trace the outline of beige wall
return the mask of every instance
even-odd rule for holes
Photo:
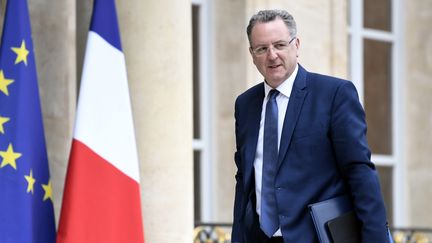
[[[405,139],[404,143],[406,148],[405,158],[408,178],[406,184],[408,192],[407,198],[409,199],[408,211],[409,219],[408,225],[415,226],[432,227],[432,218],[430,217],[432,210],[432,205],[430,201],[432,197],[432,178],[431,174],[432,168],[431,158],[432,144],[432,111],[431,107],[432,101],[432,33],[431,29],[432,17],[432,1],[428,0],[418,0],[416,1],[405,1],[404,7],[406,16],[405,29],[405,34],[406,42],[404,47],[405,51],[405,82],[404,86],[405,90],[403,99],[405,112]]]
[[[117,1],[124,52],[126,57],[139,154],[141,171],[141,188],[145,238],[147,242],[191,242],[193,227],[193,175],[192,152],[192,68],[191,29],[191,3],[186,0],[148,0],[144,1],[134,0],[132,1]]]
[[[55,215],[58,222],[58,220],[62,197],[66,170],[74,121],[76,96],[76,25],[75,27],[76,16],[75,1],[69,0],[52,2],[42,1],[28,1],[31,20],[33,38],[42,108],[49,163],[53,189]]]
[[[234,161],[234,151],[235,147],[234,134],[234,122],[233,118],[234,110],[234,102],[237,95],[247,88],[246,69],[248,60],[246,55],[248,46],[244,35],[245,9],[246,4],[242,1],[219,0],[221,1],[214,1],[214,51],[215,55],[214,60],[214,67],[215,105],[215,131],[217,151],[215,160],[217,171],[215,182],[216,197],[215,208],[215,220],[221,222],[231,222],[233,202],[234,176],[235,172]]]
[[[128,74],[140,162],[143,216],[146,242],[191,242],[193,224],[192,111],[191,2],[184,0],[145,0],[116,1]],[[347,78],[348,62],[346,0],[303,0],[297,1],[275,0],[213,0],[212,4],[213,64],[215,151],[215,221],[231,222],[234,187],[234,132],[233,107],[236,96],[262,79],[249,57],[245,28],[249,17],[260,8],[286,8],[297,19],[299,36],[301,40],[300,63],[309,70]],[[79,79],[91,12],[91,1],[81,0],[47,1],[29,1],[36,58],[50,167],[53,183],[55,212],[58,221],[64,181],[75,116],[76,84]],[[432,220],[427,212],[431,212],[432,180],[429,172],[432,168],[430,161],[432,142],[432,82],[432,32],[429,27],[432,22],[432,2],[428,0],[404,1],[405,51],[403,87],[404,127],[404,158],[408,179],[405,184],[408,190],[407,200],[408,226],[419,226],[432,227]],[[4,12],[4,0],[0,4]]]

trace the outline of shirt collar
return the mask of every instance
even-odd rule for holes
[[[288,79],[281,83],[276,89],[285,96],[289,98],[291,93],[294,82],[298,72],[298,65],[297,63],[293,72],[288,78]],[[267,97],[269,93],[273,88],[269,86],[265,81],[264,83],[265,93],[265,97]]]

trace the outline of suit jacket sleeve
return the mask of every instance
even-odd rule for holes
[[[241,219],[242,211],[242,204],[244,192],[243,187],[243,176],[241,168],[242,164],[242,159],[239,150],[239,142],[237,138],[238,128],[239,124],[238,123],[238,114],[239,110],[238,105],[238,99],[235,104],[235,122],[236,144],[236,151],[234,157],[235,163],[237,168],[237,172],[235,177],[236,181],[234,205],[233,220],[232,232],[231,241],[235,243],[235,242],[242,243],[243,241],[243,223]]]
[[[370,151],[367,143],[365,113],[359,101],[356,89],[351,82],[344,82],[338,89],[334,98],[332,107],[331,128],[331,133],[335,155],[341,172],[349,187],[357,216],[362,223],[362,238],[363,242],[388,242],[386,216],[384,204],[381,194],[378,176],[374,165],[370,160]]]

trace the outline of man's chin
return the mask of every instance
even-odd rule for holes
[[[271,77],[273,78],[267,79],[266,77],[266,80],[267,84],[273,88],[275,88],[279,86],[284,80],[285,79],[277,78]]]

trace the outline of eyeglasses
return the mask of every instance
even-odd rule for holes
[[[291,43],[292,42],[297,38],[295,37],[294,37],[288,42],[284,41],[280,41],[273,43],[269,46],[263,46],[251,47],[252,52],[256,55],[261,55],[266,54],[272,47],[274,51],[282,51],[286,50]]]

